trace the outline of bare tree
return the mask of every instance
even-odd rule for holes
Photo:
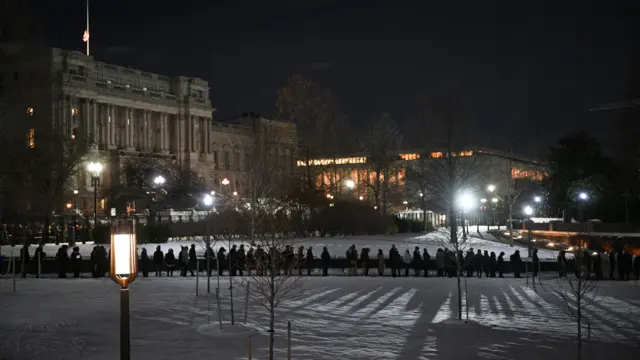
[[[568,277],[566,284],[559,279],[559,293],[566,305],[569,315],[576,321],[577,359],[580,360],[583,358],[583,343],[584,339],[583,328],[586,325],[590,332],[591,322],[584,314],[594,303],[597,297],[597,282],[591,279],[590,270],[585,264],[584,259],[591,256],[588,251],[586,242],[578,238],[575,242],[575,259],[576,277]]]
[[[398,159],[399,161],[398,152],[402,137],[395,121],[389,114],[384,114],[374,121],[363,140],[362,145],[367,155],[371,173],[370,177],[365,177],[361,180],[373,195],[376,208],[380,210],[383,214],[387,213],[390,194],[393,189],[391,187],[392,182],[397,181]]]
[[[449,251],[444,256],[455,256],[457,288],[457,296],[458,318],[460,321],[462,318],[463,309],[462,300],[463,295],[462,288],[462,283],[463,271],[469,266],[473,265],[467,261],[465,254],[469,247],[466,238],[459,239],[462,231],[456,229],[457,241],[451,241],[451,232],[441,231],[440,233],[441,237],[440,246]],[[445,258],[445,264],[451,260],[446,258]]]
[[[283,197],[277,198],[273,197],[265,200],[261,205],[266,214],[261,224],[261,229],[257,238],[258,249],[255,253],[257,268],[256,274],[250,277],[249,296],[269,313],[269,359],[274,360],[274,342],[276,311],[283,301],[293,299],[302,295],[304,288],[302,278],[294,269],[298,266],[296,257],[293,252],[293,241],[289,236],[293,225],[289,215],[289,202]]]

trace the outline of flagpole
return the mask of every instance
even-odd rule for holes
[[[89,29],[89,0],[86,0],[86,30],[87,34],[90,34]],[[86,53],[88,57],[90,54],[90,40],[89,36],[87,36],[86,47]]]

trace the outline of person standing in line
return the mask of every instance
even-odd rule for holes
[[[423,264],[422,263],[422,257],[418,246],[417,245],[414,249],[412,261],[414,270],[414,276],[416,277],[420,277],[420,271]]]
[[[161,249],[161,245],[158,245],[155,251],[153,256],[153,260],[155,271],[155,276],[160,277],[162,273],[162,267],[164,263],[164,254]]]
[[[612,251],[609,254],[609,262],[610,272],[609,276],[610,280],[615,280],[615,276],[616,264],[616,254],[614,250],[610,250]]]
[[[70,259],[72,270],[73,268],[74,278],[79,278],[82,264],[82,258],[79,252],[79,247],[75,246],[72,251]]]
[[[360,259],[360,263],[362,270],[362,276],[368,276],[369,270],[369,248],[364,247],[361,251]]]
[[[557,259],[559,266],[559,278],[566,277],[567,275],[567,267],[568,263],[565,250],[560,250],[559,255],[558,253]]]
[[[382,277],[383,275],[384,277],[385,261],[384,255],[382,249],[379,249],[377,255],[378,275]]]
[[[537,277],[539,273],[540,265],[540,263],[538,255],[538,250],[536,247],[533,251],[532,257],[533,273],[533,278]]]
[[[146,248],[143,248],[141,252],[140,261],[140,269],[143,275],[143,277],[148,277],[149,273],[149,259]]]
[[[409,277],[409,269],[411,268],[412,258],[411,254],[408,249],[406,249],[402,259],[404,264],[405,272],[405,277]]]
[[[191,275],[191,276],[195,276],[194,271],[198,269],[197,263],[198,261],[196,253],[195,244],[191,244],[191,246],[188,252],[189,264],[189,268]]]
[[[504,252],[500,252],[500,253],[497,260],[497,269],[499,277],[499,278],[503,278],[504,266],[504,257],[505,253]]]
[[[167,276],[173,276],[174,269],[176,260],[173,249],[169,249],[167,253],[165,255],[165,259],[164,259],[166,267],[167,267]]]
[[[181,250],[179,254],[179,263],[181,275],[182,277],[186,277],[187,275],[188,259],[189,261],[188,254],[188,249],[185,245],[183,248],[181,245]]]
[[[306,260],[307,276],[311,276],[312,265],[314,257],[313,253],[312,248],[310,245],[306,253]]]
[[[424,277],[428,277],[429,266],[430,262],[430,255],[428,252],[427,248],[425,247],[423,250],[422,260],[423,264],[424,273]]]
[[[445,261],[445,256],[444,252],[442,248],[438,248],[436,254],[436,259],[437,277],[443,277],[444,275]]]
[[[325,277],[328,276],[328,270],[331,258],[329,253],[327,247],[323,247],[323,251],[321,254],[321,258],[323,270],[323,275],[321,276]]]

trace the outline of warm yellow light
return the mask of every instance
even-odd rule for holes
[[[131,249],[131,245],[133,240],[133,236],[129,234],[115,234],[114,236],[112,254],[115,258],[115,274],[122,276],[129,276],[132,272]]]
[[[327,194],[326,196],[327,198],[331,198],[332,197],[331,194]]]
[[[71,203],[67,203],[66,206],[68,209],[72,208],[72,204]]]
[[[222,185],[226,185],[225,186],[230,184],[230,181],[226,178],[224,178],[221,182]]]
[[[310,166],[320,166],[336,164],[336,165],[349,164],[361,164],[366,163],[367,159],[366,157],[347,157],[345,158],[331,158],[313,159],[309,160]],[[299,160],[296,162],[298,167],[307,166],[307,161]]]
[[[359,196],[359,200],[363,200],[365,198],[363,196]]]
[[[420,155],[416,153],[410,153],[408,154],[400,154],[400,158],[406,161],[410,161],[419,159],[420,157]]]
[[[546,245],[549,247],[554,247],[555,245],[555,243],[551,242],[550,242]]]
[[[75,116],[77,113],[77,108],[73,107],[71,110],[72,116]]]
[[[33,116],[34,114],[34,108],[32,107],[27,107],[26,112],[27,115],[29,116]]]
[[[233,191],[232,195],[233,193],[233,196],[238,196],[238,192],[237,191]]]

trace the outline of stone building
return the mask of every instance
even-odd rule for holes
[[[211,105],[208,82],[201,79],[181,76],[172,77],[102,62],[79,52],[55,48],[25,47],[10,56],[5,56],[0,64],[0,82],[7,91],[0,95],[5,97],[4,104],[12,103],[12,109],[5,111],[4,120],[20,118],[19,125],[13,130],[27,135],[27,147],[37,147],[54,133],[59,134],[57,143],[75,142],[85,149],[80,171],[75,172],[65,190],[65,201],[73,201],[76,207],[92,214],[94,202],[90,176],[84,169],[85,162],[100,161],[104,166],[98,190],[98,212],[105,211],[105,195],[110,187],[121,183],[120,170],[127,158],[150,157],[176,165],[189,168],[202,177],[206,186],[220,190],[222,179],[227,178],[233,191],[242,192],[245,152],[244,144],[248,144],[260,129],[275,126],[276,122],[247,114],[224,123],[215,121],[213,117],[215,110]],[[289,162],[293,163],[292,153],[288,153]],[[157,169],[160,175],[164,169]]]

